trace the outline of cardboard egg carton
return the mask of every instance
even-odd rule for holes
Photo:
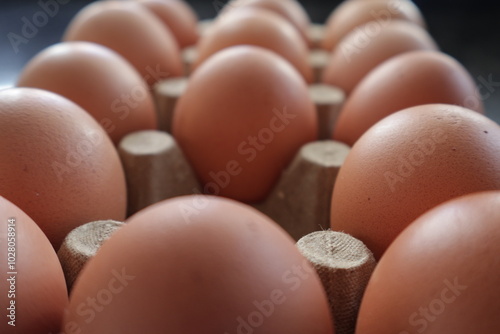
[[[354,333],[354,326],[362,295],[375,265],[373,255],[360,241],[342,233],[326,231],[330,224],[330,202],[336,177],[350,149],[347,145],[331,140],[332,130],[345,98],[344,93],[335,87],[315,83],[309,86],[310,97],[315,104],[318,118],[318,141],[304,145],[297,153],[295,158],[285,170],[264,202],[251,204],[274,220],[298,242],[297,247],[316,269],[322,281],[330,303],[337,333]],[[118,150],[126,174],[128,197],[128,217],[148,206],[163,200],[179,196],[202,193],[203,188],[174,138],[170,135],[173,115],[177,101],[187,87],[188,78],[176,78],[163,81],[156,85],[154,92],[160,129],[152,131],[142,131],[130,134],[121,141]],[[99,221],[80,226],[68,235],[58,254],[64,269],[69,290],[86,262],[95,255],[102,244],[124,223],[111,221]],[[313,49],[310,54],[310,62],[315,74],[316,83],[320,81],[321,74],[328,60],[328,52]],[[196,59],[196,47],[184,49],[183,56],[186,76],[191,73],[193,63]],[[316,24],[311,29],[313,44],[318,46],[325,28]],[[211,23],[207,21],[200,24],[200,29],[207,30]]]

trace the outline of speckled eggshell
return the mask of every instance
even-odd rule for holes
[[[131,63],[140,74],[143,79],[151,86],[162,79],[181,76],[183,72],[182,63],[179,48],[174,36],[152,12],[140,4],[134,1],[97,1],[86,6],[73,18],[66,30],[63,39],[65,41],[86,41],[101,44],[110,48],[119,53]]]
[[[396,20],[405,20],[416,24],[425,27],[425,23],[421,13],[417,6],[410,0],[376,0],[356,1],[352,0],[350,1],[345,1],[338,6],[331,14],[327,20],[326,35],[322,42],[322,47],[327,50],[334,50],[342,39],[348,34],[356,28],[369,22],[372,22],[373,29],[379,28],[385,26],[390,22]]]
[[[56,254],[49,241],[33,220],[11,202],[0,196],[0,280],[0,305],[2,316],[0,324],[0,333],[5,334],[27,333],[35,334],[59,333],[64,311],[68,304],[66,285],[62,269]],[[12,217],[14,221],[9,221]]]
[[[419,218],[404,231],[394,242],[380,261],[369,283],[363,298],[358,320],[356,334],[417,333],[439,334],[444,333],[464,334],[477,333],[500,333],[500,287],[498,283],[500,272],[500,191],[473,194],[453,200],[437,207]]]
[[[483,113],[483,104],[472,77],[462,65],[452,57],[437,51],[412,51],[391,58],[381,64],[368,73],[356,87],[343,106],[333,131],[333,139],[343,142],[351,146],[356,142],[363,133],[380,120],[389,115],[400,110],[419,105],[441,103],[462,106]]]
[[[224,15],[233,9],[243,7],[249,7],[265,9],[273,12],[281,16],[292,24],[300,34],[305,42],[309,44],[310,42],[308,33],[310,25],[310,20],[305,10],[299,2],[294,0],[234,0],[227,3],[220,15]]]
[[[350,33],[340,42],[338,47],[334,50],[325,69],[322,79],[323,83],[329,84],[341,88],[348,96],[357,84],[374,68],[386,60],[396,55],[411,51],[422,50],[437,50],[438,48],[436,44],[426,30],[412,23],[400,20],[394,20],[376,30],[372,30],[370,23],[364,25],[359,27]]]
[[[283,58],[268,50],[253,46],[235,46],[223,50],[211,57],[196,70],[191,77],[186,90],[179,100],[175,110],[173,124],[173,134],[201,181],[205,192],[248,202],[262,201],[270,191],[284,169],[303,145],[317,139],[318,131],[317,116],[306,83],[298,72]]]
[[[494,122],[480,114],[461,107],[448,105],[425,105],[407,109],[396,113],[380,121],[361,137],[353,147],[339,173],[333,192],[331,212],[331,228],[336,231],[343,231],[363,241],[378,259],[401,231],[419,216],[428,210],[450,199],[475,192],[500,189],[500,127]]]
[[[275,223],[255,209],[231,200],[197,195],[168,200],[150,207],[129,218],[126,225],[110,238],[83,270],[72,291],[69,309],[63,328],[72,328],[82,334],[99,333],[115,334],[150,333],[168,333],[173,334],[196,333],[216,334],[249,332],[263,334],[289,333],[334,334],[326,296],[319,279],[314,270],[296,248],[293,240]],[[100,311],[96,312],[87,302],[94,297]]]
[[[82,224],[97,220],[110,219],[121,221],[125,218],[127,194],[123,169],[115,148],[106,133],[90,115],[74,103],[61,96],[44,90],[29,88],[13,88],[0,91],[0,171],[0,195],[12,202],[29,215],[40,227],[57,251],[65,236],[72,230]]]
[[[222,19],[217,21],[215,24],[204,36],[200,42],[198,49],[197,67],[212,55],[221,50],[228,47],[238,45],[251,45],[263,47],[278,54],[290,62],[302,75],[307,82],[313,82],[313,72],[311,67],[308,62],[309,52],[306,44],[291,24],[277,14],[263,9],[253,8],[240,8],[229,13]]]
[[[96,121],[103,127],[116,145],[127,134],[135,131],[153,129],[157,129],[157,124],[154,101],[147,84],[127,61],[117,53],[101,45],[87,42],[67,42],[54,45],[46,49],[34,57],[23,70],[16,85],[22,87],[33,87],[47,90],[60,94],[76,103],[93,116]]]
[[[199,38],[197,27],[197,15],[187,2],[180,0],[137,0],[143,5],[150,10],[162,21],[175,37],[180,49],[196,44]]]

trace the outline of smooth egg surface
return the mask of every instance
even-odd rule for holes
[[[256,210],[238,202],[218,197],[195,195],[168,200],[149,207],[129,218],[126,225],[111,237],[84,269],[72,291],[69,308],[63,328],[77,330],[82,334],[97,333],[119,334],[146,333],[206,333],[211,334],[249,332],[264,334],[289,333],[333,334],[332,322],[325,293],[315,271],[297,249],[293,241],[278,225]],[[99,306],[98,311],[89,304],[89,297]]]
[[[420,215],[438,205],[453,198],[475,192],[493,190],[500,190],[500,126],[483,115],[461,107],[449,105],[425,105],[407,109],[393,114],[379,122],[363,135],[353,147],[339,173],[334,187],[331,211],[331,226],[333,230],[345,232],[363,241],[374,254],[379,259],[387,248],[400,232]]]

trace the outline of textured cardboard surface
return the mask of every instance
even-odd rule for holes
[[[88,223],[78,227],[68,234],[65,239],[57,254],[61,263],[66,280],[69,293],[75,281],[87,261],[91,259],[106,240],[125,223],[109,220],[105,220]]]
[[[126,175],[128,196],[128,216],[146,207],[159,201],[177,196],[192,194],[200,191],[200,187],[195,175],[172,136],[167,133],[158,131],[141,131],[126,136],[119,145],[119,152]]]
[[[255,206],[278,223],[296,240],[309,233],[327,228],[330,224],[330,209],[333,187],[339,170],[350,150],[349,146],[331,140],[314,142],[303,146],[291,164],[283,173],[278,183],[265,202]]]
[[[299,250],[315,268],[322,282],[328,297],[334,322],[336,334],[354,334],[359,309],[364,292],[375,267],[376,262],[370,250],[360,241],[346,234],[332,231],[322,231],[309,234],[298,241],[297,246]]]

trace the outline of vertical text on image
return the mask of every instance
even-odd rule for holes
[[[16,280],[17,276],[16,265],[16,218],[9,218],[7,226],[7,284],[7,294],[8,301],[7,313],[8,323],[11,327],[16,325]]]

